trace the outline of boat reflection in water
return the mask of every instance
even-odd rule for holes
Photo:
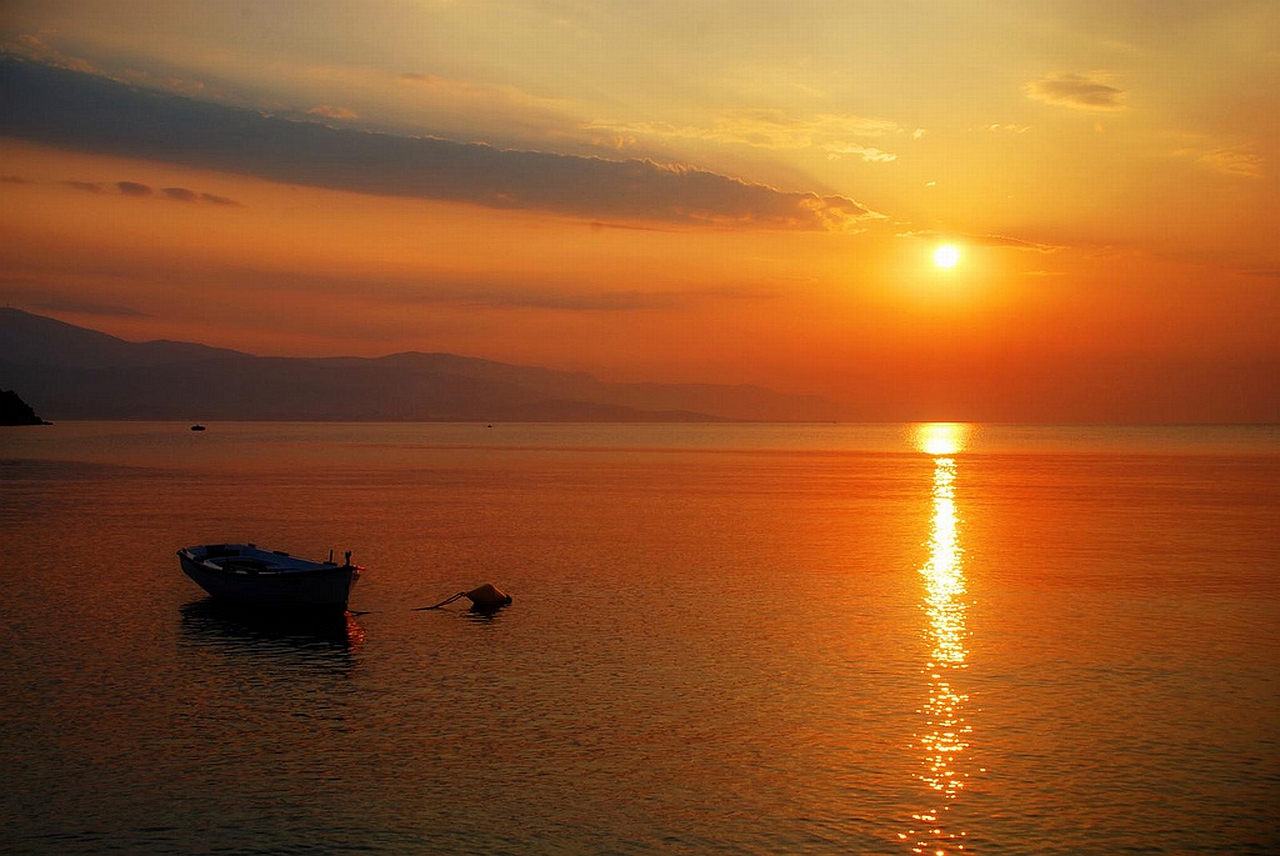
[[[921,605],[927,621],[922,631],[931,652],[922,672],[927,678],[928,696],[918,712],[923,720],[911,743],[919,753],[916,777],[926,788],[927,801],[924,808],[912,815],[914,823],[900,838],[915,852],[937,856],[966,850],[967,830],[957,829],[948,812],[967,784],[972,728],[965,714],[969,696],[963,691],[962,675],[967,666],[966,587],[956,497],[956,454],[963,450],[970,429],[965,424],[934,423],[917,426],[914,439],[918,449],[934,458],[932,493],[933,510],[928,560],[920,570],[923,588]]]
[[[349,612],[295,613],[246,607],[212,598],[205,598],[180,607],[183,636],[191,641],[230,654],[253,654],[260,657],[295,658],[301,657],[318,661],[333,661],[350,665],[350,655],[362,645],[365,633]]]

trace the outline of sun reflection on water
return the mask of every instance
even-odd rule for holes
[[[956,454],[964,448],[969,426],[949,423],[935,423],[916,426],[916,447],[933,457],[934,468],[932,489],[933,511],[928,560],[920,570],[924,589],[921,607],[928,620],[923,633],[932,650],[922,672],[926,677],[929,695],[918,712],[924,719],[911,744],[921,752],[916,777],[926,788],[927,807],[912,815],[915,824],[898,838],[909,844],[913,852],[943,856],[950,851],[965,851],[967,831],[956,829],[944,819],[967,783],[971,726],[965,714],[968,697],[957,680],[967,665],[966,589],[956,496]]]
[[[971,426],[964,423],[925,423],[914,426],[913,439],[915,447],[921,451],[932,456],[950,456],[966,449],[971,432]]]

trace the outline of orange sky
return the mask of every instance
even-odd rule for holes
[[[402,3],[161,4],[125,11],[116,3],[13,3],[0,10],[0,36],[7,54],[0,79],[0,296],[7,304],[132,339],[175,338],[267,354],[374,356],[404,350],[443,351],[594,373],[602,379],[745,383],[826,396],[847,405],[851,418],[1215,421],[1280,419],[1280,48],[1280,5],[1257,3],[820,4]],[[944,242],[961,250],[955,269],[936,268],[931,255]]]

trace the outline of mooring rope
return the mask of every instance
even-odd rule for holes
[[[467,597],[467,592],[463,591],[457,593],[434,605],[415,608],[412,610],[415,611],[434,610],[449,604],[463,597]]]

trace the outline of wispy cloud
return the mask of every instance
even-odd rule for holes
[[[1024,86],[1024,91],[1030,98],[1049,104],[1087,112],[1115,112],[1127,109],[1124,103],[1125,92],[1104,82],[1108,77],[1099,71],[1090,74],[1064,73],[1052,75],[1027,82]]]
[[[431,198],[509,209],[538,209],[591,219],[658,222],[694,226],[838,231],[855,229],[860,220],[878,215],[848,197],[780,190],[693,167],[636,159],[622,161],[501,149],[481,143],[462,143],[428,137],[408,138],[293,121],[221,105],[131,88],[104,78],[28,62],[0,60],[0,133],[55,145],[241,173],[279,181],[383,195]]]
[[[48,281],[44,278],[25,275],[0,275],[0,294],[6,303],[18,305],[32,311],[66,312],[107,317],[147,317],[147,315],[133,307],[121,304],[95,302],[79,296],[60,293],[61,284]]]
[[[1256,141],[1240,137],[1227,137],[1192,131],[1171,131],[1164,134],[1169,141],[1165,155],[1222,175],[1249,178],[1264,178],[1266,159],[1259,152],[1259,146]]]
[[[602,130],[626,139],[638,137],[695,139],[722,144],[731,144],[779,150],[820,149],[838,157],[849,153],[869,162],[892,162],[897,155],[854,141],[908,134],[906,130],[890,120],[847,114],[822,113],[805,115],[778,109],[760,108],[721,112],[710,125],[675,125],[660,122],[626,123],[595,122],[587,127],[593,130]],[[917,128],[909,137],[919,139],[925,132]]]
[[[29,308],[36,310],[69,312],[79,314],[108,317],[127,317],[138,318],[149,317],[147,314],[129,306],[88,302],[72,298],[63,299],[47,297],[39,301],[27,304]]]
[[[358,118],[358,114],[354,111],[343,107],[336,107],[328,105],[318,105],[307,110],[307,114],[314,115],[337,120],[348,121],[354,120]]]
[[[896,237],[927,239],[952,240],[970,245],[1012,249],[1042,253],[1053,253],[1063,250],[1066,246],[1050,244],[996,234],[970,234],[929,230],[920,230],[898,233]]]
[[[1263,158],[1252,150],[1244,147],[1221,147],[1208,150],[1200,151],[1190,149],[1179,153],[1191,157],[1198,163],[1212,170],[1229,175],[1257,178],[1263,177]]]
[[[593,231],[610,230],[638,231],[649,232],[669,232],[673,231],[672,229],[659,227],[620,223],[609,223],[598,221],[591,221],[588,225]]]
[[[119,193],[126,196],[141,197],[152,195],[153,191],[150,186],[140,183],[132,181],[117,181],[115,185]]]
[[[613,292],[563,293],[557,290],[495,290],[474,291],[464,296],[423,290],[412,302],[419,303],[445,303],[497,309],[525,308],[572,312],[624,312],[669,310],[675,308],[682,302],[682,295],[660,292],[629,291]]]
[[[237,206],[241,204],[233,199],[226,197],[213,194],[206,192],[201,192],[199,195],[200,200],[206,202],[213,204],[227,206]]]
[[[36,35],[29,33],[22,33],[0,41],[0,50],[7,54],[63,68],[90,73],[98,73],[91,64],[84,60],[66,55],[52,47]]]
[[[134,181],[124,180],[111,183],[93,182],[78,180],[66,180],[61,183],[74,189],[95,194],[106,194],[109,188],[114,188],[119,195],[136,198],[149,198],[156,194],[156,190],[149,185]],[[240,204],[236,200],[205,192],[199,192],[183,187],[173,187],[159,188],[159,195],[168,200],[191,203],[200,202],[219,205],[236,206]]]
[[[475,93],[486,91],[497,91],[498,88],[426,73],[410,72],[402,72],[395,77],[400,84],[434,90]]]
[[[415,96],[415,102],[433,109],[455,110],[460,109],[491,115],[502,115],[519,124],[537,124],[560,112],[567,105],[563,99],[539,95],[513,86],[482,83],[426,73],[407,71],[391,77],[378,70],[366,70],[345,67],[332,69],[332,79],[339,84],[350,82],[383,86],[394,83]]]
[[[767,291],[739,288],[717,288],[664,291],[634,289],[610,291],[589,291],[565,292],[560,288],[511,286],[507,287],[472,288],[462,293],[452,293],[447,289],[433,287],[399,298],[405,302],[450,304],[490,308],[527,308],[566,312],[642,312],[680,310],[700,301],[773,300],[778,295]]]
[[[365,302],[393,310],[409,307],[437,307],[464,310],[537,310],[555,313],[604,313],[613,314],[680,311],[705,302],[775,300],[779,294],[771,288],[737,284],[684,288],[648,288],[629,284],[623,279],[586,286],[547,281],[516,274],[381,275],[308,272],[239,264],[181,265],[130,255],[99,256],[78,260],[70,274],[63,258],[39,262],[8,262],[13,273],[0,273],[0,300],[33,308],[121,315],[140,315],[125,305],[99,304],[63,293],[73,281],[78,289],[119,296],[130,294],[144,306],[148,295],[167,289],[178,272],[191,291],[208,290],[240,291],[274,300],[285,294],[307,294],[310,298],[343,299],[358,293]]]
[[[477,277],[473,279],[415,280],[385,280],[375,283],[376,291],[371,298],[391,305],[424,306],[432,305],[490,309],[532,309],[569,313],[624,313],[680,310],[698,302],[712,301],[773,300],[778,294],[767,290],[739,287],[667,290],[617,287],[605,289],[566,289],[560,282],[553,285],[510,278]],[[347,294],[356,285],[369,285],[364,277],[357,282],[345,277],[308,276],[304,279],[307,291],[311,294],[321,290]],[[279,283],[279,274],[265,274],[264,278]]]
[[[855,155],[861,158],[864,162],[879,163],[888,163],[897,159],[896,155],[873,147],[846,143],[833,143],[822,146],[828,153],[829,158],[836,159],[846,155]]]

